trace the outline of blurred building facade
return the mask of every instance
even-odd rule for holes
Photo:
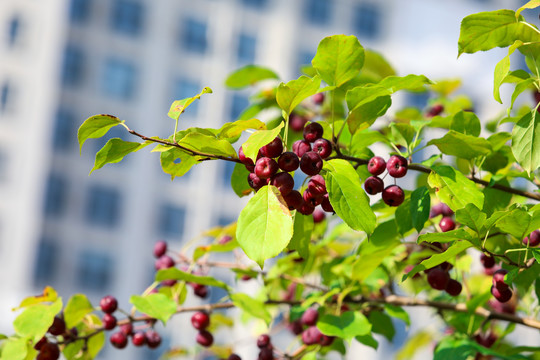
[[[114,165],[108,165],[88,176],[96,152],[113,136],[137,142],[120,127],[112,129],[104,140],[88,140],[79,156],[76,131],[84,119],[98,113],[109,113],[126,120],[128,126],[142,134],[166,137],[173,131],[174,122],[166,116],[171,101],[195,95],[205,86],[210,86],[215,93],[205,96],[181,116],[180,126],[218,127],[236,118],[248,103],[248,93],[227,91],[222,84],[228,73],[242,65],[258,63],[275,69],[285,81],[299,74],[298,65],[309,63],[320,40],[325,36],[337,33],[357,35],[363,45],[383,53],[400,73],[422,73],[436,79],[450,74],[470,79],[465,86],[482,107],[492,105],[490,83],[497,55],[465,56],[456,61],[459,20],[470,13],[506,7],[516,9],[522,1],[482,0],[435,1],[413,0],[404,3],[393,0],[159,0],[58,0],[43,2],[28,0],[1,0],[0,5],[0,199],[0,262],[5,275],[0,280],[4,295],[0,300],[0,331],[8,333],[13,314],[8,312],[19,300],[49,284],[66,296],[78,292],[88,293],[93,301],[108,293],[118,297],[125,308],[130,294],[140,292],[152,282],[153,262],[151,250],[155,241],[166,238],[176,249],[209,227],[234,221],[246,199],[238,199],[229,187],[230,165],[220,163],[200,165],[186,176],[173,181],[159,169],[159,155],[143,150]],[[102,358],[148,359],[157,356],[158,352],[129,351],[120,353],[108,349]],[[427,100],[412,97],[401,102],[420,101],[423,106]]]

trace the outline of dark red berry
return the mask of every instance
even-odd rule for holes
[[[110,295],[107,295],[100,300],[100,307],[103,312],[111,314],[112,313],[117,309],[118,305],[116,298]]]
[[[39,360],[57,360],[60,356],[60,350],[57,344],[55,343],[46,343],[41,346],[41,347],[38,355],[36,359]]]
[[[191,318],[191,322],[194,328],[198,330],[203,330],[207,328],[209,326],[210,322],[210,318],[208,314],[209,313],[199,311],[194,313]]]
[[[383,180],[376,176],[371,176],[366,179],[366,180],[364,184],[364,188],[367,194],[372,195],[378,194],[384,190],[384,184]]]
[[[274,359],[273,355],[273,351],[272,348],[261,348],[258,355],[258,360],[272,360]]]
[[[431,208],[430,213],[430,218],[432,218],[438,216],[438,215],[449,216],[453,215],[454,213],[450,208],[449,206],[443,203],[438,203]]]
[[[167,243],[164,241],[158,241],[154,246],[154,248],[153,253],[156,258],[158,258],[164,255],[166,255],[165,254],[167,250]]]
[[[329,195],[327,194],[326,193],[323,197],[323,202],[322,200],[321,207],[322,207],[324,211],[334,213],[334,210],[329,200]]]
[[[193,285],[195,295],[201,298],[206,298],[208,295],[208,287],[204,285],[196,284]]]
[[[160,334],[156,331],[152,329],[146,331],[145,335],[145,339],[147,344],[149,348],[153,349],[159,347],[162,341]]]
[[[48,332],[52,335],[56,336],[64,334],[66,331],[66,326],[65,322],[61,317],[57,316],[53,319],[53,324],[49,327]]]
[[[261,349],[264,348],[269,347],[271,343],[270,338],[271,337],[267,334],[261,334],[257,339],[257,347]]]
[[[386,169],[386,162],[382,157],[376,156],[370,159],[367,166],[368,170],[372,175],[377,176],[383,173]]]
[[[283,196],[286,203],[290,210],[296,209],[298,210],[302,205],[304,201],[302,195],[296,190],[292,190],[291,192],[284,196]]]
[[[134,333],[132,337],[132,341],[133,345],[138,347],[142,346],[146,344],[146,337],[144,333],[140,331],[135,333]]]
[[[293,113],[289,118],[289,125],[291,129],[297,132],[303,131],[304,127],[308,120],[304,117]]]
[[[293,152],[283,152],[279,157],[277,162],[280,169],[286,172],[289,172],[294,171],[299,168],[300,161],[299,157]]]
[[[308,183],[307,189],[313,194],[316,195],[324,195],[327,193],[326,184],[324,179],[321,175],[317,174],[317,175],[312,176]]]
[[[318,174],[321,170],[323,166],[323,161],[321,157],[317,153],[312,151],[308,151],[301,157],[300,164],[300,169],[306,174],[311,176]]]
[[[491,292],[493,296],[494,296],[496,300],[502,303],[508,302],[512,297],[513,293],[511,289],[509,288],[503,289],[499,289],[495,286],[491,286]]]
[[[398,155],[394,155],[390,157],[390,158],[386,164],[386,165],[389,175],[395,178],[400,178],[406,175],[408,167],[408,164],[407,159],[402,156]]]
[[[116,317],[110,314],[106,313],[103,317],[102,319],[103,327],[106,330],[111,330],[115,328],[117,324],[117,320]]]
[[[509,288],[509,285],[504,282],[505,275],[509,272],[508,271],[504,269],[500,269],[496,271],[495,271],[492,278],[493,286],[499,290],[505,290]]]
[[[281,138],[277,137],[268,144],[264,146],[260,149],[262,156],[271,158],[275,158],[279,156],[280,156],[283,151],[283,144]]]
[[[428,117],[433,117],[439,115],[444,110],[444,106],[441,104],[436,104],[430,108],[427,114]]]
[[[396,207],[402,204],[405,196],[403,190],[397,185],[390,185],[383,190],[382,194],[382,198],[383,200],[387,205]]]
[[[268,157],[262,157],[258,159],[255,165],[255,174],[261,179],[267,179],[271,177],[276,174],[279,169],[277,162],[273,159]]]
[[[301,317],[301,321],[303,325],[309,326],[313,326],[317,323],[318,319],[318,313],[316,309],[312,308],[308,308],[302,315]]]
[[[319,105],[323,103],[325,98],[324,93],[318,93],[312,96],[312,98],[313,102],[317,105]]]
[[[299,320],[297,320],[292,322],[288,325],[288,329],[295,335],[299,335],[303,331],[303,327],[301,321]]]
[[[213,343],[214,339],[211,333],[205,330],[200,330],[196,336],[196,342],[202,346],[205,347],[210,347]]]
[[[321,158],[325,159],[329,157],[331,155],[332,151],[332,145],[330,141],[326,139],[322,138],[315,140],[312,147],[313,151],[317,152],[321,157]]]
[[[318,208],[316,208],[312,214],[314,223],[319,223],[323,221],[324,221],[325,217],[326,216],[324,211]]]
[[[439,226],[442,232],[447,232],[455,229],[456,225],[453,219],[450,217],[445,216],[445,217],[442,218],[439,224]]]
[[[320,342],[321,346],[329,346],[334,342],[335,338],[334,336],[328,336],[323,334]]]
[[[487,348],[489,348],[493,346],[497,339],[496,335],[490,332],[490,333],[484,336],[480,335],[482,334],[477,334],[475,337],[476,342],[481,345]]]
[[[531,247],[535,247],[539,245],[540,243],[540,230],[534,230],[529,236],[524,238],[523,241],[524,244],[529,246]]]
[[[247,179],[249,186],[255,190],[258,190],[267,184],[265,180],[260,178],[254,173],[249,173]]]
[[[282,172],[275,175],[270,178],[270,184],[278,188],[282,196],[284,196],[288,194],[293,190],[294,186],[294,180],[292,176],[287,172]]]
[[[234,354],[228,355],[230,356],[226,359],[229,360],[241,360],[241,357],[239,355],[232,353]]]
[[[305,126],[303,131],[304,139],[309,142],[312,143],[318,139],[322,138],[323,134],[323,128],[319,123],[315,122],[311,122]]]
[[[302,334],[302,340],[304,344],[310,346],[308,345],[320,344],[323,338],[323,336],[319,329],[315,326],[309,326]]]
[[[457,296],[461,293],[462,289],[462,284],[456,280],[454,279],[449,279],[446,287],[445,290],[449,295],[453,296]]]
[[[302,204],[299,209],[297,209],[301,214],[306,215],[310,215],[314,212],[315,208],[312,204],[303,200],[302,199]]]
[[[300,158],[307,152],[312,151],[311,144],[305,140],[296,140],[298,141],[294,142],[292,148],[294,153]]]
[[[323,196],[321,195],[314,194],[308,189],[306,189],[303,194],[303,197],[304,201],[308,203],[314,207],[321,204],[323,199]]]
[[[171,257],[167,255],[163,255],[158,259],[156,260],[155,265],[155,269],[158,270],[167,269],[172,267],[175,266],[175,262]]]
[[[125,324],[122,324],[120,327],[120,331],[129,336],[133,334],[133,326],[131,322]]]
[[[480,260],[484,268],[488,269],[493,267],[495,264],[495,259],[492,257],[485,254],[482,254],[480,258]]]
[[[124,333],[119,331],[112,334],[110,338],[110,343],[115,347],[119,349],[125,348],[126,347],[128,342],[128,338]]]
[[[44,336],[34,345],[34,349],[39,351],[42,347],[44,345],[48,342],[47,338]]]
[[[446,287],[450,279],[448,273],[438,268],[435,268],[430,270],[427,277],[427,280],[430,285],[433,289],[440,290],[445,290]]]

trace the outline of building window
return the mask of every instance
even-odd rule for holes
[[[60,248],[57,243],[49,239],[43,239],[38,243],[34,267],[34,282],[37,287],[45,284],[50,284],[54,279],[57,273],[60,255]]]
[[[21,22],[18,16],[15,16],[11,18],[11,19],[8,23],[8,42],[9,46],[14,46],[19,38]]]
[[[105,64],[102,81],[103,91],[105,95],[124,100],[128,100],[133,97],[135,90],[135,76],[136,78],[135,68],[132,64],[126,61],[118,59],[108,59]]]
[[[181,45],[186,50],[202,54],[206,52],[207,46],[207,24],[204,22],[196,19],[190,18],[186,18],[182,24]]]
[[[262,8],[266,6],[267,2],[267,0],[242,0],[242,3],[247,6],[257,8]]]
[[[256,37],[243,33],[238,36],[237,53],[237,58],[239,63],[244,64],[253,64],[255,60],[256,48]]]
[[[241,95],[237,93],[235,93],[232,97],[230,111],[230,117],[232,121],[237,120],[243,111],[247,108],[249,104],[249,100],[247,96]]]
[[[183,234],[184,228],[185,217],[186,213],[184,208],[170,204],[165,204],[161,206],[159,212],[158,225],[158,229],[159,233],[163,236],[179,237]]]
[[[200,83],[186,78],[183,78],[176,81],[174,85],[173,93],[174,97],[173,101],[175,100],[179,100],[195,96],[202,90]],[[185,114],[196,116],[198,110],[198,106],[199,100],[196,100],[186,109]]]
[[[62,84],[68,86],[72,86],[79,85],[83,78],[83,74],[84,58],[83,51],[79,48],[74,45],[68,45],[64,52],[64,56],[62,70],[61,74]]]
[[[6,81],[5,81],[0,89],[0,112],[5,112],[9,110],[10,104],[12,101],[11,99],[12,97],[10,84]]]
[[[356,7],[354,14],[353,23],[353,28],[356,34],[361,37],[375,38],[379,35],[380,29],[381,14],[379,8],[374,4],[361,4]]]
[[[111,279],[113,263],[113,259],[108,254],[95,251],[84,251],[80,253],[77,263],[77,285],[93,290],[106,290],[110,285],[112,279]]]
[[[57,174],[50,174],[46,185],[45,192],[44,211],[47,216],[59,216],[63,214],[66,206],[67,196],[67,189],[68,185],[66,179],[61,176]]]
[[[71,0],[69,11],[69,16],[72,23],[82,23],[88,20],[90,12],[90,0]]]
[[[143,6],[140,2],[127,0],[116,0],[113,5],[113,9],[110,20],[111,26],[116,32],[134,36],[140,34],[143,24]]]
[[[323,25],[328,24],[332,16],[332,0],[306,0],[304,3],[304,10],[303,12],[305,20],[310,23],[316,25]]]
[[[86,212],[86,216],[88,223],[108,227],[112,227],[118,224],[120,219],[120,203],[121,199],[120,192],[116,189],[98,185],[93,185],[88,190]]]
[[[65,109],[59,109],[56,115],[53,136],[53,148],[56,150],[68,150],[73,144],[76,137],[77,131],[75,121],[75,116],[69,111]]]

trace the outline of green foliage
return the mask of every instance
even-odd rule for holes
[[[144,322],[152,328],[158,319],[164,324],[177,314],[194,311],[212,311],[210,332],[231,326],[236,321],[216,311],[233,307],[240,308],[244,322],[257,321],[257,334],[266,331],[271,335],[315,308],[320,317],[315,325],[324,335],[336,337],[330,346],[322,343],[296,348],[295,353],[279,350],[292,359],[323,359],[333,351],[345,355],[352,340],[377,350],[379,343],[373,334],[380,334],[393,342],[396,322],[415,323],[405,309],[409,306],[432,307],[452,334],[442,336],[426,328],[410,336],[395,358],[412,359],[419,349],[432,345],[435,359],[468,359],[482,355],[505,359],[533,359],[538,350],[534,345],[514,347],[509,336],[519,323],[539,330],[540,323],[531,316],[539,311],[540,285],[540,249],[522,240],[540,227],[539,191],[523,191],[520,187],[538,188],[540,160],[538,105],[525,104],[513,109],[519,95],[540,89],[540,31],[521,16],[522,10],[540,7],[540,0],[531,0],[516,11],[502,10],[473,14],[463,19],[458,45],[458,55],[508,46],[508,51],[494,69],[493,99],[502,104],[500,86],[514,86],[506,114],[484,124],[473,110],[475,106],[467,96],[455,94],[462,82],[448,78],[434,82],[424,75],[399,76],[383,55],[363,47],[355,36],[336,35],[323,38],[305,76],[282,82],[273,70],[251,64],[229,75],[225,85],[232,89],[253,88],[252,102],[237,120],[216,128],[178,128],[182,114],[190,104],[213,91],[207,87],[195,96],[173,102],[168,115],[176,121],[172,134],[166,139],[139,134],[114,115],[95,115],[84,121],[78,132],[80,150],[88,139],[103,137],[112,126],[121,125],[140,142],[111,139],[97,152],[92,172],[150,145],[159,153],[162,170],[173,178],[183,176],[196,165],[210,161],[234,161],[230,185],[238,197],[251,196],[235,223],[205,231],[206,242],[174,251],[175,266],[157,271],[154,282],[140,295],[131,296],[132,310],[115,312],[121,324]],[[55,290],[47,286],[41,295],[25,298],[16,310],[13,336],[0,336],[0,359],[34,359],[37,355],[34,345],[44,336],[69,359],[95,359],[106,342],[104,324],[85,294],[72,295],[65,306]],[[304,197],[293,205],[287,189],[272,185],[264,179],[252,189],[246,180],[252,168],[241,163],[237,153],[241,145],[246,157],[256,162],[260,149],[280,136],[287,151],[302,135],[290,125],[301,116],[302,121],[320,124],[331,145],[331,154],[318,164],[325,188],[320,187],[320,178],[301,175],[310,169],[302,166],[295,174],[295,188]],[[404,155],[408,171],[404,182],[392,167],[382,169],[383,196],[368,197],[366,179],[372,175],[366,166],[372,156]],[[494,279],[472,266],[482,252],[508,272],[499,288],[508,287],[513,296],[504,304],[497,302],[491,290]],[[426,92],[432,96],[428,109],[398,108],[392,99],[397,91]],[[225,295],[216,304],[185,306],[191,291],[204,298],[209,287],[225,289]],[[429,274],[436,268],[464,286],[458,295],[448,286],[434,286]],[[258,289],[248,294],[237,292],[222,277],[226,273],[238,280],[257,279]],[[523,54],[530,71],[510,69],[510,56],[517,50]],[[227,358],[233,350],[228,346],[214,345],[207,350],[218,358]],[[412,184],[395,203],[389,185]],[[61,335],[52,335],[50,328],[55,318],[64,320],[67,328]],[[170,355],[197,357],[193,350],[175,349]],[[281,111],[282,117],[261,121],[267,110]],[[234,251],[235,262],[222,262],[218,255]],[[491,333],[498,339],[488,348],[480,344]],[[417,160],[425,146],[436,154]],[[208,274],[210,268],[221,272],[219,279]],[[433,127],[442,135],[433,138]],[[513,130],[502,131],[501,124]]]

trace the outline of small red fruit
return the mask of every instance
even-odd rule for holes
[[[389,175],[395,178],[400,178],[405,176],[407,172],[408,166],[408,164],[407,159],[402,156],[398,155],[394,155],[390,157],[390,158],[386,164],[386,165]]]
[[[119,349],[125,348],[126,347],[128,342],[128,338],[124,333],[119,331],[112,334],[110,338],[110,343],[115,347]]]
[[[305,126],[303,131],[304,139],[309,142],[312,143],[314,142],[318,139],[322,138],[323,134],[323,128],[319,123],[315,122],[311,122]]]
[[[198,330],[202,330],[206,329],[209,325],[210,323],[210,319],[208,313],[199,311],[194,313],[191,318],[191,322],[194,328]]]
[[[210,347],[213,343],[214,339],[211,333],[205,330],[200,330],[196,336],[196,342],[200,344],[201,346],[206,347]]]
[[[114,312],[117,309],[118,305],[116,298],[110,295],[107,295],[100,300],[100,307],[103,312],[110,314]]]
[[[376,156],[370,159],[367,166],[368,170],[372,175],[377,176],[381,174],[385,171],[386,167],[386,163],[384,159],[382,157]]]
[[[382,194],[382,198],[383,200],[387,205],[396,207],[402,204],[405,196],[403,190],[397,185],[390,185],[383,190]]]
[[[369,176],[364,183],[364,188],[367,194],[372,195],[374,195],[383,191],[384,189],[384,184],[383,180],[376,176]]]

